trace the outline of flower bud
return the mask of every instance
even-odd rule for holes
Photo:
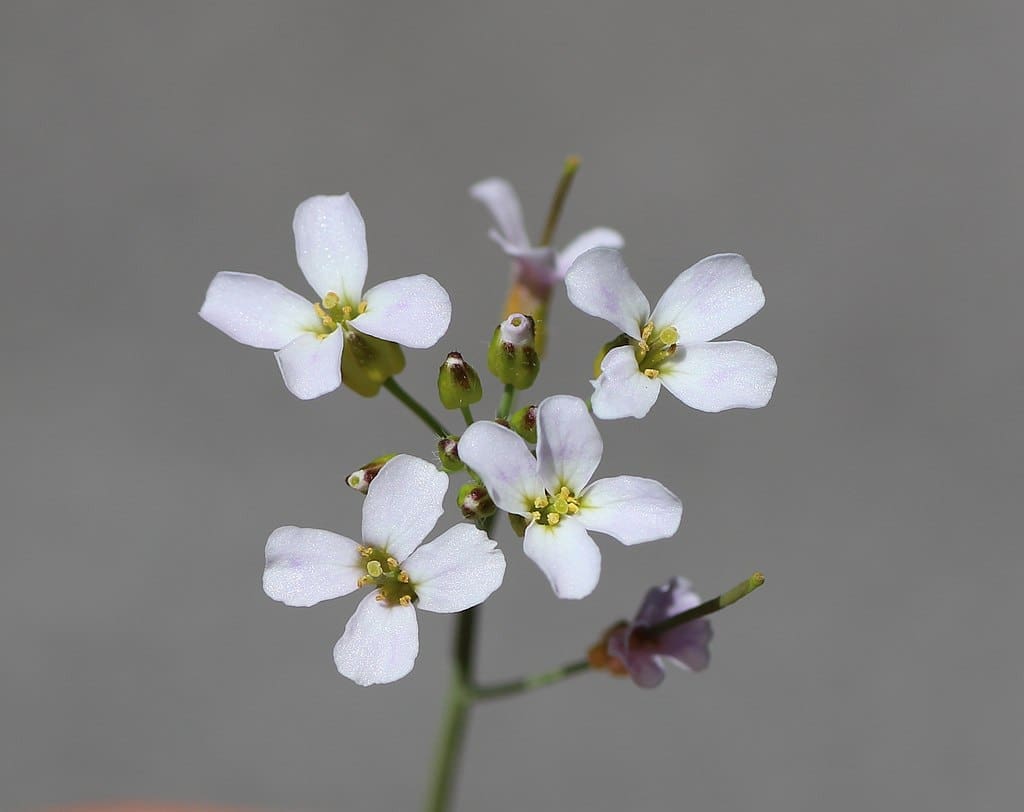
[[[529,388],[534,382],[539,371],[539,357],[535,344],[535,323],[532,317],[518,313],[514,313],[505,319],[495,330],[488,351],[488,368],[501,382],[521,390]]]
[[[604,344],[595,359],[593,367],[593,373],[595,378],[599,378],[602,373],[601,365],[603,360],[607,353],[616,348],[629,345],[630,339],[628,335],[624,333]]]
[[[510,525],[513,531],[518,537],[523,538],[525,535],[526,530],[532,520],[518,514],[510,513],[508,515]]]
[[[342,382],[352,390],[366,397],[375,396],[384,382],[404,370],[405,360],[401,347],[396,343],[365,335],[347,325],[341,329],[346,329],[341,362]]]
[[[437,446],[437,454],[442,467],[447,473],[453,473],[462,470],[465,466],[458,456],[458,437],[450,435],[438,441]]]
[[[482,399],[482,387],[478,374],[464,359],[459,352],[450,352],[440,367],[437,385],[441,404],[448,409],[459,409],[476,403]]]
[[[486,488],[479,482],[472,481],[463,485],[458,492],[458,503],[464,517],[469,520],[478,521],[495,514],[496,508]]]
[[[348,476],[346,482],[350,487],[365,495],[370,484],[379,472],[385,463],[389,461],[396,454],[388,454],[376,458]]]
[[[509,427],[527,442],[533,444],[537,442],[537,409],[536,405],[528,405],[513,413],[509,419]]]

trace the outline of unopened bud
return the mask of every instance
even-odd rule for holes
[[[466,519],[477,521],[495,514],[496,508],[486,488],[480,482],[468,482],[461,487],[457,497],[460,510]]]
[[[509,427],[527,442],[533,444],[537,442],[537,409],[536,405],[528,405],[513,413],[509,419]]]
[[[453,473],[458,471],[464,469],[465,465],[458,456],[458,437],[450,435],[438,441],[437,446],[437,454],[442,467],[446,472]]]
[[[405,366],[405,359],[401,347],[396,343],[366,335],[348,326],[342,326],[346,330],[341,362],[342,383],[359,394],[368,397],[375,396],[384,382],[402,371]]]
[[[350,487],[365,495],[370,484],[377,475],[385,463],[395,456],[395,454],[388,454],[376,458],[348,476],[346,482]]]
[[[534,382],[539,371],[540,363],[535,344],[535,324],[532,317],[517,312],[506,318],[495,330],[488,351],[488,368],[501,382],[521,390],[529,388]]]
[[[612,340],[603,345],[595,359],[593,368],[594,372],[594,377],[598,378],[602,373],[601,365],[604,358],[610,351],[616,348],[629,345],[630,339],[629,335],[622,333]]]
[[[458,409],[472,405],[481,400],[483,394],[482,387],[478,374],[464,359],[459,352],[450,352],[440,367],[438,381],[438,391],[441,403],[446,409]]]

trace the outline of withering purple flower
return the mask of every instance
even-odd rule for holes
[[[613,628],[608,635],[606,651],[611,661],[608,666],[613,673],[625,671],[639,687],[654,688],[664,680],[664,661],[668,660],[684,670],[701,671],[708,667],[710,656],[708,647],[713,634],[710,621],[704,617],[667,630],[656,637],[646,635],[645,630],[662,621],[695,607],[701,603],[701,598],[693,591],[689,580],[675,576],[667,583],[649,590],[633,622]]]

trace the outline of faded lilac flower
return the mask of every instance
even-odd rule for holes
[[[602,246],[619,248],[624,244],[620,233],[610,228],[599,227],[584,232],[573,240],[560,253],[549,247],[532,246],[528,236],[519,199],[513,186],[505,179],[493,177],[474,184],[469,191],[471,196],[485,205],[490,211],[496,226],[489,231],[490,237],[515,264],[517,281],[521,283],[540,301],[547,301],[552,287],[564,277],[570,265],[580,254],[594,247]]]
[[[219,272],[209,287],[199,316],[242,344],[274,351],[287,389],[301,399],[312,399],[337,389],[342,381],[341,362],[344,342],[359,333],[415,349],[433,346],[448,330],[452,307],[446,290],[430,276],[420,274],[387,281],[363,292],[367,268],[367,251],[364,220],[350,195],[315,196],[297,206],[293,223],[298,263],[302,272],[321,300],[315,304],[278,283],[257,275],[234,272]]]
[[[523,552],[543,570],[558,598],[579,599],[591,594],[599,581],[602,554],[589,533],[593,531],[608,534],[627,545],[667,538],[677,532],[683,509],[677,497],[657,481],[630,475],[590,481],[603,455],[603,442],[583,400],[562,394],[544,399],[537,408],[537,449],[536,460],[523,438],[508,428],[489,421],[475,421],[458,440],[461,460],[480,477],[495,505],[527,520]]]
[[[701,671],[708,667],[710,656],[708,647],[713,633],[708,618],[700,618],[669,629],[654,637],[645,636],[644,631],[654,625],[699,605],[702,601],[685,578],[674,577],[667,583],[649,590],[633,622],[614,628],[608,637],[606,651],[617,667],[610,669],[614,672],[624,667],[636,685],[646,688],[655,688],[664,679],[664,662],[668,661],[684,670]]]
[[[777,375],[776,359],[762,348],[740,341],[712,341],[756,314],[766,301],[760,285],[753,277],[745,259],[737,254],[720,254],[703,259],[674,279],[653,310],[630,274],[619,251],[596,247],[577,258],[565,277],[569,300],[582,311],[606,320],[624,332],[623,345],[610,350],[601,361],[601,374],[593,383],[592,405],[595,416],[604,419],[645,416],[655,403],[662,387],[691,407],[708,412],[765,406],[771,398]]]
[[[334,661],[340,673],[361,685],[392,682],[406,675],[413,667],[419,648],[416,609],[445,613],[459,612],[482,602],[502,584],[505,558],[485,532],[465,523],[455,525],[428,544],[420,545],[440,516],[449,478],[428,462],[408,455],[398,455],[387,462],[369,484],[362,512],[362,543],[325,530],[289,526],[276,529],[267,541],[263,586],[267,595],[290,606],[308,607],[370,585],[374,590],[359,603],[334,650]]]

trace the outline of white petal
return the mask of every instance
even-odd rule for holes
[[[643,325],[649,320],[650,308],[647,299],[631,277],[619,251],[611,248],[593,248],[577,258],[568,269],[565,279],[569,299],[576,307],[589,314],[607,320],[631,337],[639,339]]]
[[[556,493],[564,484],[577,495],[583,490],[600,462],[603,450],[602,439],[584,401],[576,397],[564,395],[547,397],[539,404],[537,412],[537,455],[539,475],[549,493]]]
[[[571,263],[583,253],[592,248],[603,247],[620,249],[624,244],[623,237],[619,232],[609,228],[599,227],[584,232],[571,241],[558,255],[557,262],[559,277],[563,279]]]
[[[338,388],[341,383],[340,363],[344,340],[342,330],[338,329],[323,339],[312,333],[305,333],[280,350],[275,355],[287,388],[297,397],[304,400],[317,398]]]
[[[453,527],[431,542],[420,547],[404,562],[403,567],[409,574],[418,599],[417,608],[442,613],[459,612],[483,602],[501,585],[505,570],[505,557],[485,532],[466,522]]]
[[[601,419],[617,419],[626,417],[643,418],[650,410],[656,401],[661,388],[659,382],[646,377],[639,369],[632,345],[613,349],[605,355],[601,364],[602,374],[593,383],[595,390],[591,400],[594,415]]]
[[[533,508],[533,500],[544,494],[544,488],[537,471],[537,463],[523,439],[509,429],[489,421],[477,421],[467,428],[459,440],[458,451],[461,460],[481,478],[495,504],[507,512],[529,516]]]
[[[367,269],[367,251],[364,221],[360,212],[349,194],[338,196],[314,196],[300,203],[296,210],[293,221],[297,259],[300,268],[309,283],[322,298],[332,291],[340,296],[343,304],[356,305],[360,300]]]
[[[681,501],[658,481],[631,475],[597,480],[582,493],[582,507],[576,518],[590,531],[605,533],[628,545],[668,538],[677,532],[682,516]]]
[[[367,291],[365,298],[367,305],[366,311],[351,321],[353,327],[369,335],[413,348],[426,348],[432,346],[447,332],[452,311],[450,298],[444,288],[432,277],[423,274],[391,280],[380,284]]]
[[[277,529],[270,535],[266,547],[266,565],[263,577],[263,588],[268,596],[287,605],[307,607],[322,601],[348,594],[358,588],[358,580],[365,572],[357,543],[349,538],[324,530],[286,526]]]
[[[509,182],[502,178],[492,177],[474,184],[469,191],[469,195],[486,206],[508,242],[520,248],[528,248],[529,242],[524,223],[521,205],[515,190]]]
[[[316,317],[312,303],[277,282],[257,275],[233,272],[217,273],[209,287],[199,315],[206,321],[237,341],[250,346],[266,349],[280,349],[305,332],[320,328],[320,320]]]
[[[673,325],[678,331],[680,345],[710,341],[744,322],[760,310],[765,301],[761,286],[753,277],[749,266],[742,256],[735,254],[720,254],[703,259],[677,277],[662,296],[652,315],[652,320],[658,329]]]
[[[601,555],[597,546],[590,537],[583,525],[574,518],[565,517],[555,526],[545,526],[533,523],[527,528],[524,540],[524,553],[537,564],[547,577],[556,595],[565,599],[582,599],[595,589],[600,577]]]
[[[659,379],[670,392],[687,405],[705,412],[716,412],[733,408],[759,408],[765,406],[771,398],[777,375],[777,365],[772,355],[761,348],[744,342],[726,341],[680,347],[671,364],[663,364]]]
[[[385,464],[370,484],[363,506],[362,532],[364,543],[384,549],[400,562],[404,561],[431,530],[443,511],[443,501],[448,485],[448,476],[423,459],[400,453]]]
[[[373,592],[364,597],[347,623],[344,633],[334,647],[334,661],[340,673],[362,686],[394,682],[408,674],[412,669],[419,650],[418,629],[415,609],[411,606],[388,606],[376,599],[377,592]]]

